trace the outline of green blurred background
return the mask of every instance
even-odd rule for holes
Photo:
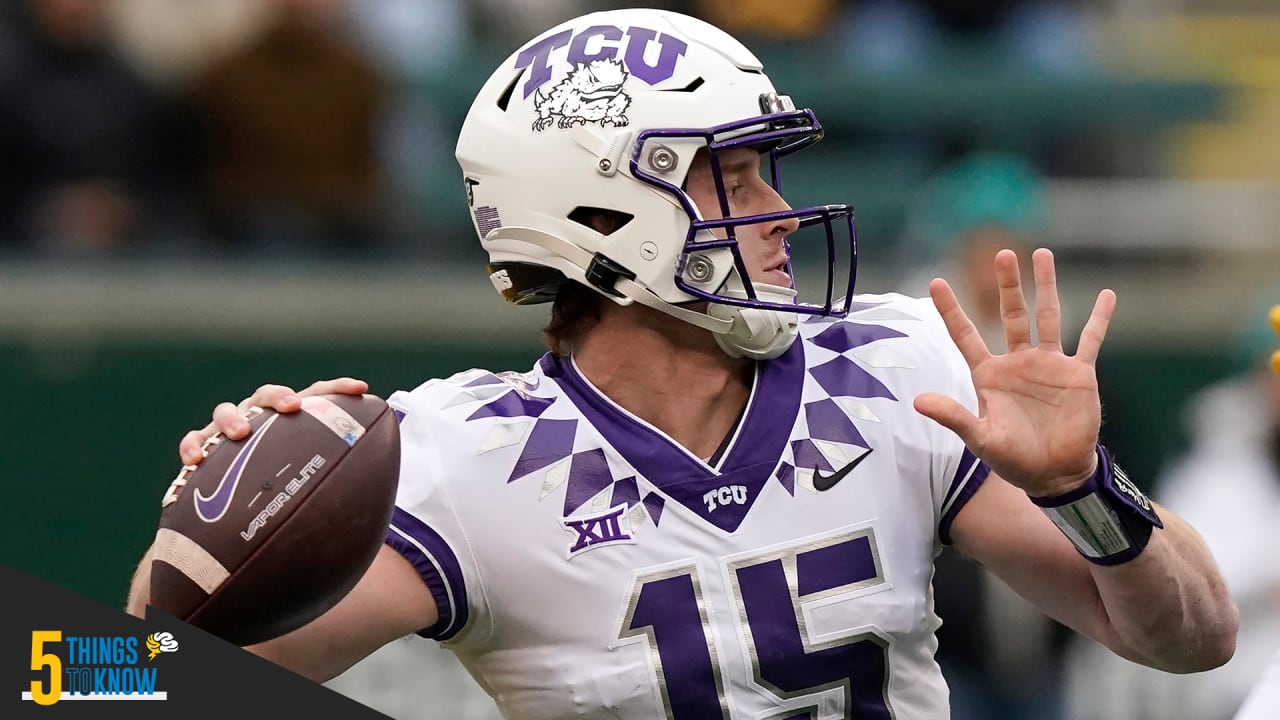
[[[313,378],[352,375],[366,379],[380,395],[465,365],[507,366],[516,361],[527,363],[516,348],[479,348],[455,339],[414,347],[387,342],[339,348],[316,342],[238,347],[196,343],[182,346],[163,341],[40,348],[9,342],[0,345],[0,368],[12,383],[4,416],[4,470],[11,493],[0,531],[0,561],[122,608],[130,572],[154,533],[162,493],[179,468],[175,443],[186,429],[207,423],[206,410],[222,398],[241,398],[268,377],[305,387]]]
[[[0,378],[0,476],[8,493],[0,521],[0,561],[111,605],[122,606],[131,571],[154,532],[160,497],[179,468],[175,445],[186,430],[203,426],[217,401],[238,400],[266,381],[303,386],[315,379],[346,375],[364,378],[380,396],[470,367],[526,370],[540,354],[545,308],[506,307],[489,286],[452,155],[454,137],[476,89],[496,64],[533,31],[606,3],[589,0],[346,0],[29,0],[0,6]],[[1104,437],[1136,480],[1159,495],[1153,480],[1188,441],[1180,413],[1192,393],[1264,356],[1265,311],[1280,295],[1280,3],[1242,0],[1003,2],[689,0],[656,3],[716,20],[757,50],[777,87],[817,112],[828,132],[825,141],[784,167],[788,199],[794,204],[849,201],[859,218],[859,291],[923,293],[923,274],[957,272],[946,260],[970,225],[1035,209],[1018,239],[1055,250],[1067,325],[1077,333],[1099,289],[1113,287],[1121,302],[1098,367],[1104,400]],[[66,203],[7,222],[21,188],[60,158],[38,158],[25,138],[56,85],[39,81],[33,11],[49,34],[90,40],[180,109],[222,57],[271,36],[276,18],[304,14],[308,26],[358,49],[380,76],[383,112],[374,148],[379,195],[363,235],[321,247],[295,226],[253,225],[241,236],[205,226],[197,211],[208,176],[179,162],[135,189],[122,177],[106,178],[136,195],[143,230],[115,234]],[[948,194],[955,166],[977,152],[1017,159],[1032,176],[996,199],[993,217],[973,217],[965,191]],[[163,161],[190,160],[192,144],[149,133],[115,148],[145,147]],[[276,105],[285,137],[325,124],[301,106]],[[977,29],[936,20],[963,10],[993,22]],[[327,85],[304,74],[299,86],[323,95]],[[403,717],[417,717],[418,700],[406,697]],[[97,91],[53,99],[77,103]]]

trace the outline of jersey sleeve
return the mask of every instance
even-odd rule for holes
[[[449,496],[446,470],[442,467],[438,433],[429,404],[423,401],[421,389],[411,393],[397,392],[388,399],[399,420],[401,443],[401,471],[394,512],[385,542],[407,559],[417,570],[436,602],[439,619],[433,626],[421,629],[417,634],[444,642],[456,638],[465,631],[469,636],[485,615],[481,585],[463,525]]]
[[[921,419],[928,424],[933,452],[931,481],[937,527],[938,540],[945,545],[951,544],[950,529],[955,518],[986,479],[990,471],[986,464],[976,457],[956,434],[928,418]],[[950,336],[941,317],[929,299],[914,300],[923,322],[923,346],[931,371],[922,392],[937,392],[950,396],[971,412],[978,413],[977,397],[968,364]]]

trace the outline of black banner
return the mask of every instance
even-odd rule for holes
[[[2,635],[4,692],[0,696],[0,718],[142,718],[223,717],[252,718],[281,716],[389,720],[384,715],[179,620],[151,609],[145,621],[0,563],[0,584],[6,596]]]

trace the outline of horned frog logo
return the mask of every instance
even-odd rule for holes
[[[561,130],[593,122],[622,128],[630,123],[625,113],[632,100],[622,89],[629,75],[621,60],[605,58],[578,65],[570,71],[565,79],[545,95],[540,92],[534,102],[538,115],[533,125],[534,131],[542,131],[555,123]]]

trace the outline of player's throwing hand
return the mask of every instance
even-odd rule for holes
[[[368,391],[368,385],[365,381],[344,377],[317,381],[299,393],[287,386],[271,384],[261,386],[249,397],[236,404],[224,401],[215,407],[210,424],[201,429],[189,431],[179,442],[179,455],[184,465],[194,465],[200,463],[204,458],[203,445],[213,434],[220,433],[230,440],[237,440],[249,435],[250,425],[245,416],[251,407],[271,409],[281,413],[298,412],[302,408],[301,397],[331,393],[357,395]]]

